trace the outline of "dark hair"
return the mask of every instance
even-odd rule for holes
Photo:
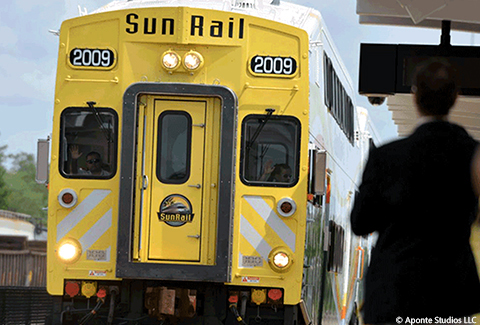
[[[425,115],[436,116],[447,115],[450,109],[454,104],[456,100],[458,91],[457,80],[457,72],[446,60],[440,59],[432,59],[421,65],[414,76],[412,89],[415,95],[415,101],[421,113]]]
[[[94,151],[90,152],[85,156],[88,157],[92,155],[96,155],[98,158],[99,159],[101,160],[101,155],[97,152]]]

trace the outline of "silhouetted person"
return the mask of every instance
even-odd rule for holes
[[[419,70],[414,79],[413,91],[417,110],[420,117],[420,124],[410,136],[372,150],[365,168],[362,181],[351,215],[352,231],[358,235],[366,235],[376,231],[379,235],[366,276],[364,319],[366,324],[396,323],[396,317],[431,317],[464,317],[480,312],[480,286],[475,263],[469,241],[472,224],[476,217],[478,203],[473,180],[479,171],[471,167],[477,144],[462,127],[447,121],[447,116],[457,97],[457,87],[455,71],[448,63],[441,61],[430,61]]]

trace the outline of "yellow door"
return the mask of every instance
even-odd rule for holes
[[[146,144],[152,149],[150,173],[146,175],[151,181],[150,193],[148,255],[148,259],[153,260],[182,261],[199,261],[202,236],[202,208],[204,191],[205,125],[207,103],[203,101],[173,100],[156,99],[154,104],[152,140],[146,139]]]

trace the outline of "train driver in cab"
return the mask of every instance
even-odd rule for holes
[[[292,173],[291,167],[287,164],[277,164],[273,165],[273,160],[269,160],[265,163],[264,172],[261,176],[259,180],[261,181],[274,182],[278,182],[289,183],[291,179]]]
[[[110,172],[104,169],[104,166],[102,161],[101,156],[98,152],[93,151],[87,154],[85,164],[86,162],[86,169],[78,168],[78,163],[77,165],[78,160],[83,154],[79,149],[77,145],[71,145],[70,151],[72,159],[71,164],[71,170],[73,174],[85,175],[100,176],[109,176]]]

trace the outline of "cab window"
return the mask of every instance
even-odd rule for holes
[[[61,116],[60,135],[60,162],[59,166],[60,172],[64,177],[71,178],[89,178],[108,179],[115,175],[116,169],[118,117],[114,110],[107,108],[68,108],[64,110]]]
[[[244,120],[242,126],[242,145],[241,178],[245,184],[255,186],[270,186],[289,187],[293,186],[298,182],[300,133],[300,124],[299,120],[291,116],[248,115]]]

